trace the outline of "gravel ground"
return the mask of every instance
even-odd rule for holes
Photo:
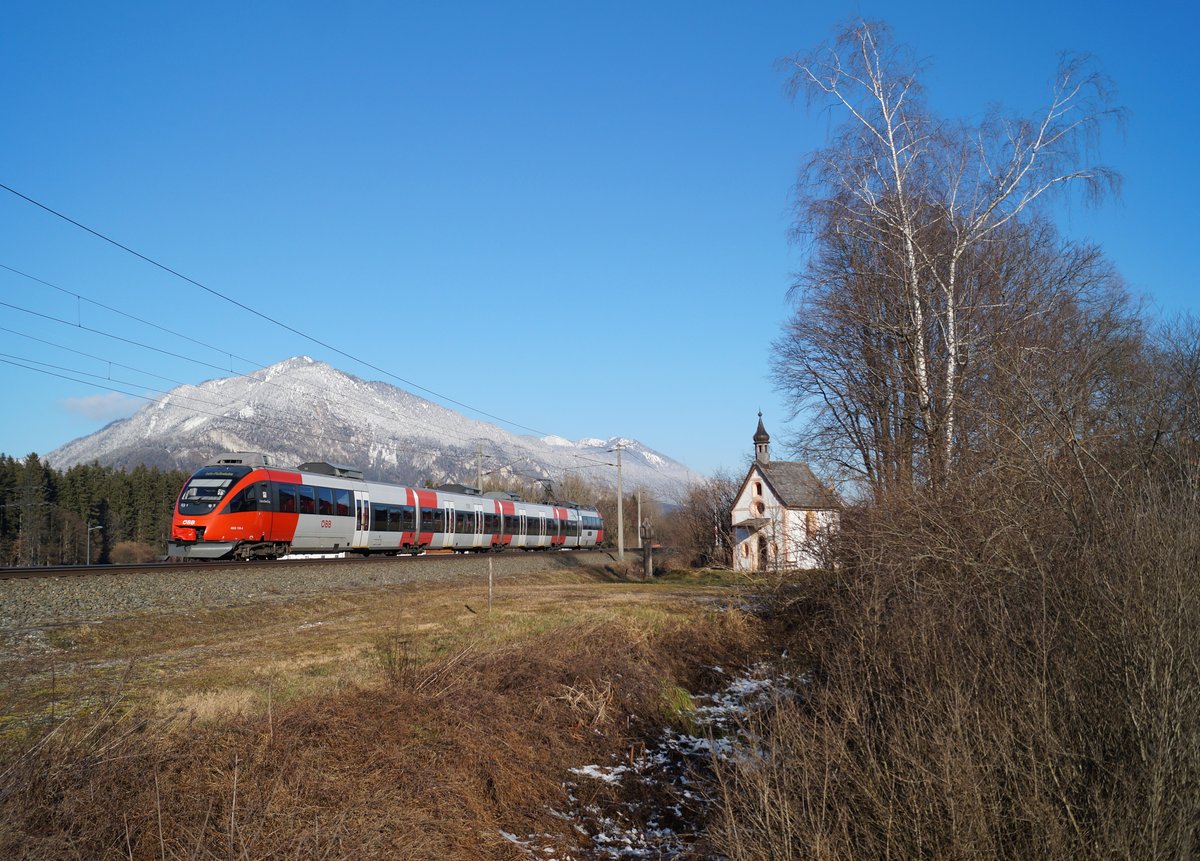
[[[9,636],[30,629],[146,614],[184,612],[192,609],[237,606],[329,591],[472,578],[486,580],[490,558],[496,579],[534,572],[577,568],[584,564],[601,565],[610,560],[602,552],[583,559],[574,554],[550,553],[506,553],[493,556],[440,557],[257,563],[207,570],[201,565],[167,571],[144,571],[72,577],[0,580],[0,631]]]

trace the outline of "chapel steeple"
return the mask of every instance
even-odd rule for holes
[[[753,439],[755,447],[755,457],[756,461],[764,465],[769,464],[769,447],[770,437],[763,424],[761,409],[758,413],[759,419],[757,429],[754,435]]]

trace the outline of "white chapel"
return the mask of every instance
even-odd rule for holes
[[[819,564],[814,553],[818,538],[838,526],[840,505],[835,493],[820,482],[807,464],[800,462],[771,461],[769,454],[770,437],[764,427],[760,411],[757,430],[754,436],[755,458],[735,498],[731,514],[733,529],[733,568],[739,571],[771,571],[814,568]]]

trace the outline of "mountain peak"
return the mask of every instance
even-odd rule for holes
[[[248,374],[216,379],[194,386],[180,386],[134,415],[50,452],[46,459],[59,468],[95,461],[127,469],[139,464],[191,470],[224,451],[259,451],[271,456],[274,463],[286,466],[311,461],[353,464],[371,478],[411,483],[473,481],[481,452],[492,469],[502,472],[557,478],[565,473],[580,474],[579,451],[611,448],[618,442],[637,452],[626,460],[624,480],[627,487],[642,486],[664,498],[676,498],[696,477],[681,464],[626,438],[605,441],[588,437],[574,442],[560,436],[536,437],[519,436],[494,425],[469,418],[398,387],[378,381],[366,381],[307,356],[295,356]],[[599,461],[583,470],[584,477],[605,485],[615,485],[615,469]]]

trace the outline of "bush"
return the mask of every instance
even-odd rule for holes
[[[723,804],[711,837],[718,851],[736,861],[771,858],[982,857],[1065,859],[1195,857],[1200,848],[1200,591],[1194,572],[1200,569],[1200,481],[1186,470],[1174,477],[1125,475],[1087,505],[1052,505],[1043,482],[1022,483],[1012,474],[973,480],[935,497],[916,495],[848,516],[841,538],[842,575],[780,608],[797,617],[795,651],[812,662],[815,683],[807,702],[781,708],[756,729],[764,741],[753,758],[727,763],[720,770]]]
[[[153,561],[162,555],[149,545],[141,542],[131,541],[122,541],[113,546],[109,553],[109,560],[115,564],[139,564]]]

